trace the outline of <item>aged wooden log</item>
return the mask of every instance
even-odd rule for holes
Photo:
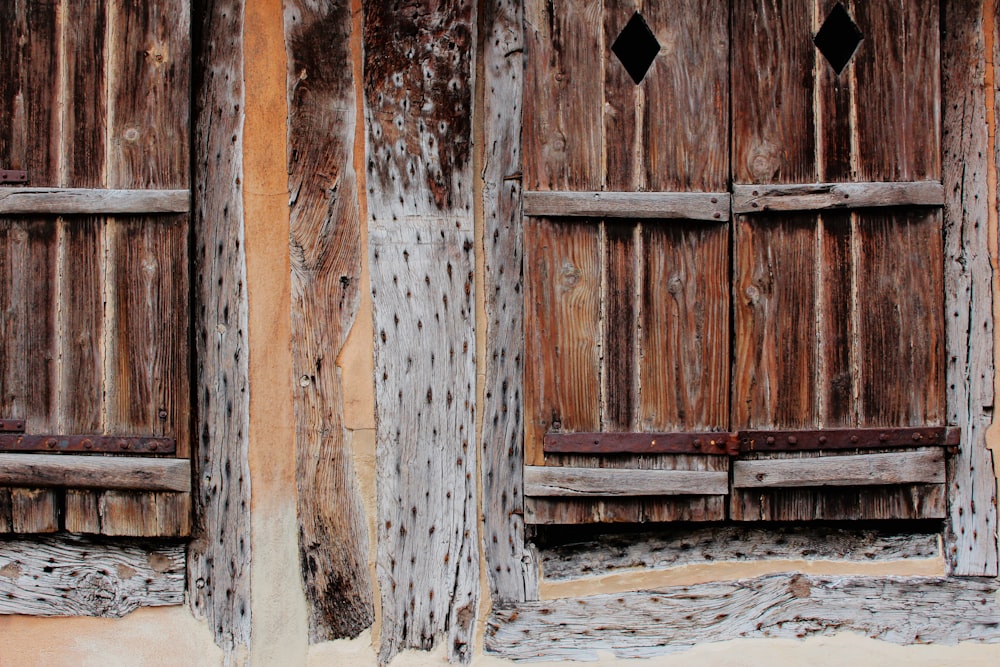
[[[898,644],[932,643],[950,645],[966,641],[1000,643],[1000,617],[996,580],[984,579],[821,576],[779,574],[752,579],[673,587],[661,590],[524,603],[495,608],[486,628],[486,651],[502,658],[528,660],[596,660],[599,651],[612,653],[616,658],[644,658],[676,652],[707,642],[759,637],[796,639],[804,637],[849,632]]]
[[[82,616],[121,617],[140,607],[184,604],[185,558],[183,545],[60,536],[61,537],[9,540],[0,543],[0,614],[27,614],[41,616]]]
[[[725,495],[728,491],[728,475],[725,471],[653,470],[644,470],[601,468],[526,466],[524,472],[525,488],[524,493],[527,497],[550,496],[622,496],[700,495]]]
[[[537,573],[525,539],[522,467],[524,454],[523,373],[524,354],[522,257],[523,247],[520,144],[523,66],[523,4],[518,0],[493,0],[481,4],[482,19],[479,45],[482,51],[485,98],[483,114],[484,123],[483,206],[485,219],[484,246],[486,331],[486,363],[481,448],[484,545],[488,579],[493,602],[520,601],[537,599]]]
[[[191,487],[190,462],[184,459],[136,457],[114,457],[75,455],[59,455],[12,453],[0,455],[0,484],[15,486],[33,485],[84,488],[128,489],[159,491],[189,491]]]
[[[945,455],[941,448],[933,448],[909,452],[868,454],[773,460],[737,461],[733,462],[733,488],[809,487],[818,486],[861,486],[918,483],[945,483]]]
[[[358,312],[361,263],[358,192],[353,164],[356,108],[350,50],[351,18],[350,3],[340,0],[318,3],[297,0],[284,3],[285,36],[288,55],[290,229],[292,298],[291,317],[295,406],[299,539],[302,573],[310,609],[310,642],[357,636],[374,621],[373,592],[368,567],[368,534],[344,429],[342,385],[336,361]]]
[[[524,193],[524,214],[529,216],[556,217],[653,219],[667,220],[672,219],[697,220],[725,222],[729,220],[730,210],[730,197],[729,193],[609,192],[571,192],[529,191]]]
[[[363,0],[364,92],[367,146],[366,170],[375,348],[376,404],[379,516],[377,569],[381,588],[381,644],[378,658],[385,664],[404,648],[429,648],[445,637],[449,658],[458,662],[470,660],[479,587],[478,470],[475,425],[476,398],[472,119],[473,64],[475,60],[473,5],[463,0],[400,2]]]
[[[187,190],[168,190],[72,188],[2,188],[0,192],[0,214],[8,215],[21,214],[93,215],[110,214],[167,213],[187,213],[191,206],[191,193]]]
[[[971,0],[943,3],[944,41],[942,47],[942,83],[947,104],[943,105],[943,179],[946,195],[944,211],[946,319],[946,373],[948,392],[947,421],[962,428],[962,446],[949,465],[949,518],[946,531],[946,553],[952,574],[997,576],[998,570],[997,517],[997,488],[991,452],[985,447],[985,434],[993,418],[994,392],[993,301],[988,236],[987,162],[989,141],[987,136],[984,79],[986,60],[994,55],[984,53],[982,4]]]
[[[867,528],[812,525],[762,527],[752,524],[719,527],[676,527],[647,532],[605,530],[592,536],[580,534],[579,526],[559,532],[550,530],[538,544],[539,563],[546,580],[564,580],[626,571],[728,561],[795,560],[799,559],[867,562],[941,558],[938,532],[896,532]]]
[[[865,208],[870,207],[908,206],[941,206],[944,202],[944,190],[942,184],[936,181],[914,182],[840,183],[793,184],[787,185],[733,185],[733,213]]]
[[[198,452],[195,462],[197,538],[190,544],[187,588],[194,613],[207,621],[218,643],[230,655],[250,649],[250,478],[248,462],[248,366],[246,264],[244,246],[242,142],[245,109],[243,81],[243,44],[244,4],[242,0],[215,0],[202,6],[197,16],[196,70],[204,72],[194,96],[194,215],[194,294],[199,307],[195,312],[196,381]]]

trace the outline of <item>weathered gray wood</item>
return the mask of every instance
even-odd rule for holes
[[[243,0],[214,0],[203,5],[195,20],[199,23],[196,68],[202,75],[194,96],[194,215],[194,300],[196,377],[195,381],[196,419],[193,430],[199,441],[195,465],[196,538],[190,545],[187,588],[195,615],[207,619],[218,643],[230,655],[250,649],[250,478],[248,460],[248,430],[249,418],[246,265],[244,246],[242,142],[245,107],[243,83]]]
[[[825,183],[781,185],[733,185],[733,213],[750,213],[770,211],[794,211],[899,206],[940,206],[944,204],[944,189],[941,183],[934,181],[913,182]]]
[[[996,485],[991,452],[985,447],[985,435],[993,418],[994,395],[993,298],[989,249],[987,178],[988,144],[984,82],[985,64],[982,4],[973,0],[944,2],[942,58],[943,113],[942,160],[946,198],[944,210],[944,277],[946,301],[946,351],[947,421],[963,430],[958,454],[949,460],[949,516],[946,533],[946,554],[952,574],[997,576],[998,571]]]
[[[728,473],[698,470],[639,470],[635,469],[528,466],[524,469],[525,497],[552,496],[622,496],[626,497],[672,495],[725,495],[728,491]]]
[[[0,193],[0,214],[56,214],[61,215],[171,213],[187,213],[191,208],[191,193],[187,190],[137,190],[115,189],[59,188],[1,188]]]
[[[748,562],[797,559],[869,562],[939,558],[942,552],[938,532],[893,532],[871,529],[847,528],[812,525],[761,527],[750,524],[732,526],[695,528],[690,526],[674,527],[651,532],[613,532],[607,528],[593,537],[578,535],[578,528],[561,535],[553,533],[545,536],[546,543],[538,543],[538,557],[545,580],[562,580],[634,570],[726,561]]]
[[[132,489],[137,490],[186,492],[191,489],[191,473],[190,462],[186,459],[131,457],[113,457],[78,455],[10,453],[0,455],[0,485],[21,486],[54,486],[74,488]]]
[[[48,538],[8,540],[0,544],[0,614],[23,614],[39,616],[80,616],[121,617],[140,607],[184,604],[185,563],[184,546],[179,544],[145,544],[136,542],[61,536]]]
[[[523,3],[518,0],[493,0],[482,3],[481,41],[485,97],[483,115],[484,153],[483,182],[486,349],[485,384],[481,441],[484,547],[488,578],[493,602],[537,600],[537,571],[526,543],[524,523],[523,470],[524,445],[523,422],[523,356],[524,352],[522,263],[523,251],[520,144],[523,66]]]
[[[1000,609],[997,602],[998,582],[989,579],[817,576],[779,574],[752,579],[673,587],[661,590],[524,603],[495,608],[487,624],[485,646],[488,653],[517,660],[597,660],[597,651],[609,652],[618,658],[643,658],[682,651],[694,645],[743,638],[799,638],[849,632],[898,644],[955,644],[963,641],[1000,643]]]
[[[757,488],[831,486],[861,486],[918,483],[945,483],[945,461],[944,450],[939,447],[910,452],[885,453],[820,457],[816,458],[791,458],[745,461],[734,461],[733,466],[733,488]]]
[[[284,24],[288,60],[290,233],[292,346],[294,386],[298,500],[299,546],[310,620],[309,635],[312,642],[357,636],[374,621],[373,591],[367,563],[369,547],[367,529],[343,422],[343,389],[336,361],[358,312],[361,264],[358,191],[353,163],[356,108],[350,51],[351,17],[350,3],[338,0],[317,3],[291,0],[284,2]],[[348,378],[350,383],[369,379]]]
[[[524,196],[524,214],[529,216],[552,217],[572,217],[650,219],[677,219],[727,222],[730,214],[730,195],[725,193],[665,192],[577,192],[525,191]]]

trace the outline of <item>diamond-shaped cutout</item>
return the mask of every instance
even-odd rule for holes
[[[819,30],[813,40],[815,45],[828,61],[838,75],[842,72],[849,62],[863,39],[862,33],[845,8],[839,1],[832,9]]]
[[[642,15],[637,10],[615,40],[611,48],[614,53],[622,63],[633,81],[638,84],[642,81],[661,47]]]

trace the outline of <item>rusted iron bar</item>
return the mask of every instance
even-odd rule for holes
[[[127,437],[92,435],[47,435],[5,434],[0,436],[0,451],[15,452],[64,452],[87,453],[148,454],[172,454],[176,452],[176,441],[172,438],[144,437]]]

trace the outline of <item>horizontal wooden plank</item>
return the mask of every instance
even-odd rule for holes
[[[596,660],[599,652],[611,652],[615,658],[645,658],[687,650],[694,645],[746,638],[777,638],[796,639],[849,632],[898,644],[954,644],[966,641],[1000,643],[1000,610],[997,599],[998,583],[990,578],[812,576],[797,574],[776,574],[750,579],[669,587],[660,590],[565,598],[555,600],[495,605],[486,627],[485,648],[488,654],[516,660]]]
[[[0,455],[0,486],[12,486],[86,488],[189,492],[191,487],[190,461],[184,459],[96,456],[78,455],[9,453]]]
[[[771,488],[827,486],[862,486],[919,483],[943,483],[945,479],[945,455],[940,448],[907,452],[879,453],[870,454],[787,459],[772,459],[749,461],[734,461],[733,466],[733,488]]]
[[[676,470],[647,470],[629,469],[525,466],[525,497],[557,496],[580,497],[613,496],[716,495],[728,494],[728,476],[727,472]]]
[[[580,527],[564,529],[549,528],[534,539],[544,579],[565,581],[587,576],[618,574],[622,572],[728,561],[749,562],[801,559],[867,563],[907,560],[927,561],[941,558],[940,532],[927,528],[925,532],[895,530],[891,527],[881,528],[841,527],[825,525],[782,525],[766,526],[744,524],[740,525],[699,527],[670,525],[654,530],[615,530],[610,526],[602,526],[591,534],[583,533]]]
[[[103,537],[95,539],[62,535],[57,537],[10,539],[0,542],[0,614],[20,614],[40,616],[78,616],[121,617],[140,607],[184,604],[185,582],[185,545],[178,543],[139,543],[134,540],[114,540]]]
[[[908,182],[823,183],[783,185],[734,185],[732,203],[733,213],[754,213],[770,211],[792,211],[897,206],[942,206],[944,202],[944,190],[941,182],[931,181]]]
[[[726,193],[622,192],[575,192],[529,191],[524,193],[524,213],[529,216],[652,219],[679,219],[724,222],[729,219],[730,195]]]
[[[45,188],[0,188],[0,214],[8,215],[21,214],[85,215],[158,213],[187,213],[191,206],[191,195],[189,190]]]
[[[39,452],[76,452],[138,454],[172,454],[176,452],[176,440],[171,438],[132,436],[120,437],[83,434],[84,435],[0,434],[0,451]]]
[[[739,442],[734,434],[725,432],[647,433],[546,433],[543,438],[543,452],[548,453],[573,454],[608,454],[619,453],[642,454],[704,454],[719,455],[736,454],[735,448]]]
[[[911,447],[934,445],[958,446],[960,442],[960,430],[952,427],[921,427],[917,428],[892,428],[878,429],[864,428],[850,429],[774,430],[738,431],[739,451],[745,452],[831,450],[876,448]]]

